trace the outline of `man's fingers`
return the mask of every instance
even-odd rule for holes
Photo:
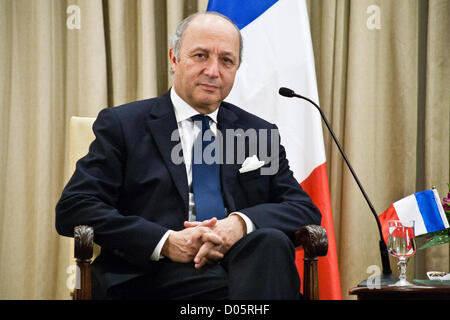
[[[197,253],[197,254],[194,259],[195,267],[198,268],[202,267],[207,261],[206,254],[207,256],[208,251],[212,248],[213,244],[211,243],[204,243],[201,247]]]
[[[210,242],[215,245],[222,245],[223,243],[223,239],[218,235],[212,232],[207,232],[202,235],[202,242]]]
[[[201,259],[207,256],[209,250],[211,250],[214,246],[211,242],[207,242],[202,245],[198,251],[194,259],[195,264],[196,263],[200,263]]]
[[[195,266],[196,268],[200,268],[204,266],[207,262],[212,261],[217,261],[222,259],[223,258],[223,254],[219,251],[217,246],[210,242],[207,242],[202,245],[194,259]]]
[[[194,221],[185,221],[184,223],[184,227],[187,228],[196,227],[200,225],[201,223],[202,222]]]
[[[216,223],[218,221],[216,217],[214,217],[212,218],[207,220],[201,221],[185,221],[184,223],[184,227],[187,228],[200,226],[209,227],[213,227]]]
[[[207,257],[209,261],[219,261],[219,260],[223,259],[224,256],[222,252],[218,251],[217,247],[215,247],[207,253]]]

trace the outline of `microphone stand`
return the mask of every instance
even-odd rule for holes
[[[383,238],[382,229],[377,213],[357,176],[352,167],[350,163],[332,129],[321,109],[315,102],[308,98],[295,93],[293,90],[286,88],[279,88],[279,94],[286,97],[295,97],[306,100],[316,107],[319,112],[340,152],[344,159],[344,160],[353,176],[367,203],[377,223],[378,228],[380,236],[379,246],[381,258],[382,266],[383,273],[380,278],[380,285],[387,285],[393,283],[397,280],[392,274],[389,261],[389,256],[386,245]],[[361,283],[357,286],[367,286],[367,279]]]

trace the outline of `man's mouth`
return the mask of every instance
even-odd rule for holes
[[[199,85],[203,88],[207,90],[212,91],[216,90],[220,87],[219,86],[215,84],[205,83],[200,83]]]

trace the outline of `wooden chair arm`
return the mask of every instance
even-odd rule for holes
[[[328,250],[328,240],[326,231],[323,227],[316,225],[308,225],[298,230],[295,234],[294,242],[296,247],[302,247],[304,250],[304,265],[303,294],[305,299],[312,300],[319,300],[318,274],[317,265],[318,257],[326,255]],[[93,254],[94,236],[93,228],[88,226],[77,226],[74,230],[74,238],[75,248],[74,253],[77,266],[77,277],[75,290],[73,296],[73,300],[88,300],[92,299],[91,278],[91,269],[90,265]]]
[[[91,267],[90,265],[93,254],[94,236],[94,232],[92,227],[82,225],[74,228],[74,254],[76,261],[77,268],[76,273],[76,284],[73,296],[73,300],[92,300],[91,277]]]
[[[319,291],[318,270],[317,265],[318,261],[318,257],[325,256],[328,251],[328,240],[326,231],[322,226],[316,225],[307,225],[298,230],[295,234],[294,244],[298,247],[302,247],[304,250],[304,266],[303,289],[303,295],[306,300],[319,300]]]
[[[328,241],[326,229],[319,225],[308,225],[301,228],[295,233],[295,237],[294,242],[296,247],[303,247],[305,254],[305,258],[314,259],[321,256],[326,256],[328,249]]]

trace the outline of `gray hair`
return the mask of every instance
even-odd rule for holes
[[[170,43],[169,45],[178,61],[179,59],[180,49],[183,36],[184,33],[191,21],[195,19],[198,15],[215,15],[221,17],[230,22],[234,26],[238,33],[239,37],[239,61],[238,68],[242,62],[243,42],[241,33],[238,27],[234,24],[232,20],[225,16],[219,13],[215,12],[207,12],[201,13],[200,11],[189,16],[180,22],[177,27],[174,35],[170,39]]]

